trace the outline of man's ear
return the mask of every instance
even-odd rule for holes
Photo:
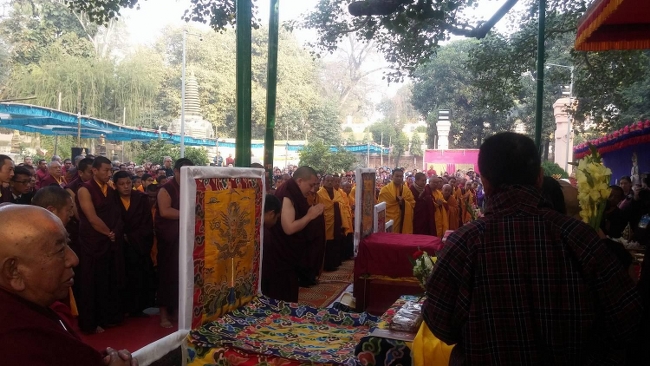
[[[11,288],[13,290],[17,292],[23,291],[25,287],[24,282],[19,270],[16,258],[7,258],[0,264],[2,265],[1,270],[2,282],[8,284]]]

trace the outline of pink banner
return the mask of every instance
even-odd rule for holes
[[[455,171],[462,170],[465,174],[470,168],[479,174],[478,165],[478,149],[466,149],[438,150],[429,149],[425,151],[425,170],[429,170],[432,166],[438,175],[443,175],[445,171],[451,175],[457,172]]]

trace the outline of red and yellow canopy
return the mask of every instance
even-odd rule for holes
[[[579,23],[575,45],[575,50],[589,51],[650,49],[650,0],[596,0],[589,8]]]

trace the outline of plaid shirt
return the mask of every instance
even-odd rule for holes
[[[595,232],[586,224],[551,210],[534,187],[513,186],[490,197],[486,217],[463,226],[449,237],[440,255],[427,285],[427,296],[423,309],[424,320],[435,335],[448,344],[455,344],[449,365],[616,365],[624,363],[626,345],[633,338],[641,317],[641,302],[633,282]]]

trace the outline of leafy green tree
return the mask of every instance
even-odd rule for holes
[[[542,163],[542,167],[544,171],[544,175],[547,176],[552,176],[558,174],[562,177],[561,178],[567,179],[569,177],[566,171],[562,168],[556,163],[548,161],[543,161]]]
[[[180,149],[179,145],[174,145],[161,140],[156,140],[146,143],[142,143],[142,146],[138,153],[136,158],[138,162],[150,161],[157,164],[162,164],[164,156],[170,156],[174,161],[180,158]],[[206,150],[202,148],[186,147],[185,150],[185,157],[191,160],[196,166],[204,166],[210,164]]]
[[[418,156],[423,156],[422,145],[422,141],[418,133],[413,133],[410,144],[410,151],[411,155]]]
[[[408,149],[409,145],[409,141],[408,137],[405,133],[400,131],[397,136],[396,140],[393,140],[393,144],[391,153],[394,158],[396,162],[399,162],[401,157]]]
[[[478,42],[471,40],[453,42],[440,49],[436,56],[432,57],[430,61],[416,70],[413,91],[412,103],[417,111],[426,116],[441,109],[448,109],[451,113],[450,148],[478,148],[485,137],[492,133],[510,129],[511,125],[506,118],[507,113],[515,105],[511,96],[499,94],[499,90],[481,90],[475,86],[476,77],[468,68],[468,54],[477,46]]]
[[[307,144],[299,153],[300,159],[299,165],[304,166],[309,166],[313,168],[318,172],[323,173],[338,173],[349,170],[356,163],[356,157],[350,152],[340,147],[337,148],[336,151],[332,152],[330,146],[319,141]]]
[[[389,147],[391,142],[396,140],[399,131],[397,130],[395,125],[388,120],[382,120],[384,121],[377,122],[373,124],[369,127],[369,131],[372,135],[372,141],[377,144],[380,144],[385,147]]]

